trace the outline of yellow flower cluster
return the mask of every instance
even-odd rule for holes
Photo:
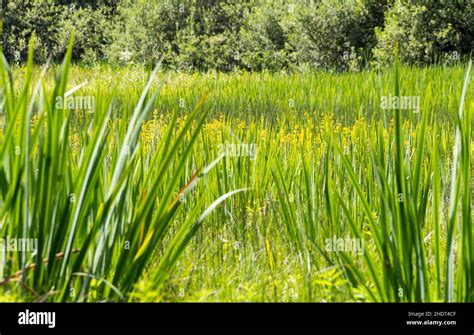
[[[153,119],[143,123],[141,130],[140,137],[142,148],[146,155],[152,151],[153,147],[161,136],[162,132],[160,120]]]
[[[377,142],[376,133],[378,124],[369,122],[363,117],[356,119],[352,125],[346,125],[334,120],[333,114],[322,114],[318,121],[306,113],[298,122],[280,122],[281,126],[276,131],[266,127],[264,122],[250,122],[237,118],[226,120],[223,115],[209,121],[203,126],[203,130],[199,135],[199,142],[220,143],[227,139],[231,140],[237,136],[243,141],[257,142],[258,146],[266,147],[266,142],[270,148],[281,147],[293,148],[305,155],[315,155],[319,157],[323,156],[329,146],[335,140],[344,150],[356,147],[360,148]],[[150,120],[145,121],[142,125],[139,139],[139,143],[144,154],[151,154],[167,129],[170,122],[165,113],[154,111]],[[109,150],[114,148],[117,144],[116,133],[123,128],[122,119],[116,119],[109,122],[109,138],[108,142]],[[405,132],[405,144],[413,143],[416,139],[416,129],[407,119],[403,125]],[[386,127],[381,127],[383,138],[387,140],[394,135],[395,122],[392,118]],[[79,149],[80,141],[78,134],[70,133],[71,146],[75,149]],[[186,121],[186,117],[178,117],[176,127],[176,131],[182,128]],[[37,115],[32,118],[32,125],[37,124]]]

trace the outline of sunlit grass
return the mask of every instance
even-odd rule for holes
[[[470,158],[473,148],[472,124],[474,108],[468,66],[413,68],[399,66],[379,72],[333,74],[322,72],[287,74],[249,73],[192,75],[160,72],[153,74],[135,67],[86,69],[69,65],[67,58],[63,66],[48,69],[35,89],[41,70],[30,65],[13,71],[9,80],[8,66],[2,72],[3,130],[1,134],[0,217],[2,235],[38,237],[39,254],[7,253],[1,288],[7,300],[12,294],[26,300],[107,301],[125,300],[140,301],[473,301],[474,265],[472,218],[473,163]],[[87,80],[88,84],[73,93],[79,96],[95,96],[95,112],[54,110],[54,98]],[[380,98],[389,94],[421,97],[420,112],[380,109]],[[335,237],[363,239],[363,252],[327,250],[326,243]],[[255,154],[222,154],[221,149],[224,144],[255,146]],[[224,201],[218,209],[211,205],[217,199]]]

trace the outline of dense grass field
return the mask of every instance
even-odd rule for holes
[[[470,64],[461,63],[423,68],[396,65],[383,71],[336,73],[321,72],[289,73],[184,74],[132,67],[119,68],[107,67],[87,68],[71,65],[67,56],[63,64],[43,68],[33,65],[30,53],[29,65],[11,69],[4,61],[1,67],[0,198],[0,237],[29,238],[38,242],[34,251],[3,251],[0,260],[0,301],[10,301],[474,301],[473,164],[471,157],[474,145],[472,130],[474,106]],[[419,109],[381,108],[382,99],[392,96],[419,97]],[[73,100],[72,108],[65,108],[64,93]]]

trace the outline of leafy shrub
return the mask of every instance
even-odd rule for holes
[[[358,68],[363,61],[363,53],[365,49],[367,36],[368,32],[364,28],[363,22],[368,15],[368,11],[363,2],[355,0],[349,0],[347,1],[323,1],[313,6],[306,9],[306,13],[302,14],[302,23],[304,34],[301,40],[301,48],[305,50],[303,61],[315,67],[329,69],[335,68],[340,70],[352,68]]]
[[[23,1],[3,1],[3,30],[2,43],[3,51],[8,61],[18,63],[26,60],[28,49],[28,41],[34,32],[36,36],[36,44],[34,52],[35,60],[39,62],[45,62],[49,56],[55,57],[64,52],[64,46],[59,44],[60,38],[60,32],[63,19],[63,15],[62,7],[48,1],[42,1],[27,0]]]
[[[215,3],[204,2],[194,6],[190,6],[190,11],[189,15],[186,19],[185,27],[178,32],[177,40],[178,54],[176,66],[180,68],[197,69],[207,71],[213,69],[221,71],[228,71],[239,66],[239,33],[244,23],[248,9],[248,5],[244,2],[228,3],[225,1],[215,1]]]
[[[395,47],[397,44],[401,60],[408,63],[428,64],[440,55],[455,52],[467,54],[474,49],[474,4],[470,1],[458,0],[454,1],[442,0],[438,1],[422,0],[415,1],[397,0],[386,12],[384,29],[376,29],[376,34],[378,41],[378,45],[373,51],[376,65],[381,65],[389,63],[393,60]]]
[[[105,50],[105,46],[109,44],[109,33],[111,29],[107,14],[103,7],[95,9],[91,7],[80,7],[76,9],[69,9],[70,14],[68,19],[64,21],[64,26],[62,30],[62,39],[64,46],[73,29],[75,30],[75,42],[73,50],[74,59],[80,59],[88,64],[96,63],[104,58]]]
[[[289,10],[290,7],[271,5],[266,5],[257,8],[251,12],[244,26],[240,33],[240,48],[241,66],[249,70],[255,70],[259,71],[265,69],[273,71],[280,70],[296,64],[296,52],[291,37],[299,27],[294,21],[288,19],[293,12]]]
[[[43,64],[50,57],[58,61],[64,54],[66,45],[72,30],[75,30],[76,40],[73,51],[73,59],[84,61],[90,63],[104,59],[104,47],[110,43],[108,38],[110,31],[110,20],[115,14],[117,0],[103,1],[63,1],[27,0],[25,1],[7,1],[4,7],[3,16],[3,49],[8,61],[19,62],[26,60],[28,40],[34,32],[36,37],[34,60]]]
[[[112,62],[123,62],[130,61],[138,63],[145,63],[150,60],[157,61],[163,57],[164,64],[169,65],[174,62],[177,51],[176,39],[178,30],[185,25],[186,17],[189,15],[187,6],[177,4],[170,1],[164,1],[159,3],[144,1],[122,1],[117,9],[118,15],[115,19],[114,30],[110,46],[107,47],[106,54],[107,59]]]
[[[72,59],[90,64],[105,61],[115,64],[131,62],[141,64],[163,60],[164,66],[169,69],[210,71],[231,71],[238,69],[251,71],[314,68],[344,70],[357,70],[369,64],[380,66],[392,62],[394,46],[399,45],[401,60],[408,63],[430,64],[444,54],[469,55],[474,48],[474,3],[470,0],[323,0],[288,1],[254,0],[229,1],[225,0],[78,0],[74,1],[56,0],[3,1],[2,13],[4,32],[1,42],[8,61],[23,62],[26,58],[27,42],[34,31],[36,35],[35,60],[42,63],[51,56],[57,61],[64,55],[64,48],[73,28],[76,36]]]

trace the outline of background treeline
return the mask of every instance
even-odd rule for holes
[[[397,44],[402,61],[411,64],[429,64],[434,62],[455,60],[463,56],[469,56],[474,48],[474,0],[272,0],[143,0],[50,1],[44,0],[2,0],[3,33],[2,38],[3,51],[10,62],[21,63],[26,57],[28,40],[34,31],[37,38],[35,53],[37,62],[44,62],[50,57],[58,60],[63,56],[71,31],[75,28],[76,38],[73,59],[92,65],[103,62],[115,64],[156,62],[162,58],[166,67],[185,71],[202,70],[232,71],[238,68],[253,71],[268,70],[273,71],[298,69],[308,67],[341,70],[357,70],[369,66],[380,66],[391,62]]]

